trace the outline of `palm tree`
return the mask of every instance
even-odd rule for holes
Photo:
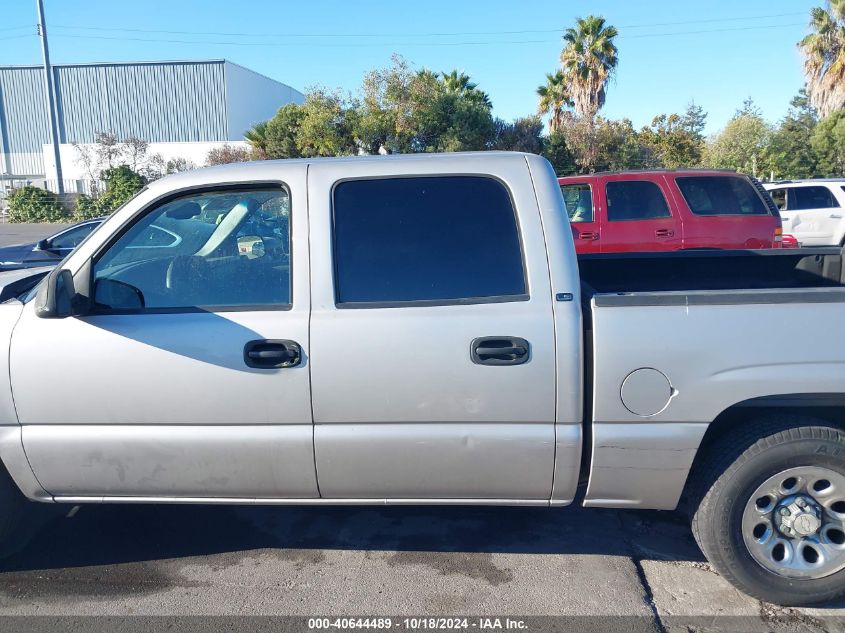
[[[492,108],[492,104],[488,96],[484,91],[478,90],[476,83],[472,82],[469,76],[462,72],[453,69],[450,73],[443,72],[439,75],[446,92],[460,95],[483,105],[488,108]]]
[[[607,25],[604,18],[596,16],[577,19],[576,27],[565,30],[563,38],[565,45],[561,55],[561,64],[569,85],[569,93],[574,103],[575,110],[579,115],[592,121],[604,103],[606,87],[618,64],[618,50],[613,41],[618,34],[617,28]]]
[[[573,106],[568,90],[568,84],[566,78],[559,70],[556,74],[546,74],[546,84],[538,87],[536,92],[539,97],[538,110],[539,115],[550,115],[549,128],[552,133],[556,133],[562,128],[564,108]]]
[[[267,155],[267,132],[268,122],[264,121],[256,124],[244,134],[244,138],[251,147],[253,153],[256,158],[264,159]]]
[[[829,11],[819,7],[811,9],[811,27],[813,32],[806,36],[799,44],[805,56],[804,69],[807,81],[807,90],[810,100],[823,118],[845,106],[845,0],[828,0]]]

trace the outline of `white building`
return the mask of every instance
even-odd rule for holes
[[[150,143],[149,154],[162,154],[163,159],[182,158],[201,166],[209,150],[227,143],[240,144],[246,131],[256,123],[270,118],[286,103],[302,103],[305,97],[293,88],[226,60],[199,61],[98,63],[56,65],[52,66],[63,177],[67,191],[79,190],[76,181],[87,177],[73,145],[93,143],[96,132],[113,132],[119,139],[134,136]],[[56,174],[47,116],[43,66],[0,66],[0,178],[8,182],[55,180]]]

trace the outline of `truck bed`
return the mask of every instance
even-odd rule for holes
[[[580,255],[578,259],[583,291],[588,299],[597,294],[611,293],[624,296],[645,292],[798,289],[845,287],[845,269],[842,264],[845,249],[829,248],[778,249],[766,250],[704,250],[652,253],[625,253]]]
[[[780,393],[808,399],[815,393],[836,393],[845,374],[845,340],[836,335],[845,316],[845,287],[840,249],[799,249],[783,251],[703,251],[653,254],[587,255],[579,257],[585,325],[588,400],[585,418],[591,422],[590,480],[584,503],[589,506],[671,508],[677,503],[686,475],[709,423],[734,406],[752,406]]]

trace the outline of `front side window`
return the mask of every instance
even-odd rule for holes
[[[735,176],[693,176],[676,178],[676,182],[690,209],[696,215],[714,216],[727,215],[768,215],[769,211],[766,205],[751,183],[744,178]]]
[[[659,186],[655,182],[626,180],[608,182],[606,188],[608,221],[646,220],[664,218],[671,216],[668,206]]]
[[[838,208],[840,205],[832,193],[827,187],[821,186],[809,186],[805,187],[796,187],[791,190],[790,199],[789,210],[802,210],[832,208]]]
[[[80,244],[99,224],[98,222],[92,222],[71,228],[57,235],[49,240],[49,246],[51,250],[71,250]]]
[[[561,185],[561,190],[569,217],[571,223],[590,222],[594,221],[593,203],[590,184],[580,184]]]
[[[371,307],[375,304],[398,304],[410,302],[444,303],[524,300],[527,296],[520,237],[510,193],[500,181],[486,177],[462,176],[433,177],[403,177],[341,182],[335,186],[333,197],[333,216],[336,302],[342,307]]]
[[[158,206],[139,220],[110,247],[94,265],[94,298],[96,310],[181,309],[203,307],[290,306],[289,208],[291,203],[286,189],[266,189],[221,191],[180,197]]]

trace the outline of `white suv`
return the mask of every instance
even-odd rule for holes
[[[779,209],[783,224],[783,232],[794,236],[802,246],[837,246],[845,244],[845,179],[807,180],[783,181],[764,184],[765,189],[769,192]]]

